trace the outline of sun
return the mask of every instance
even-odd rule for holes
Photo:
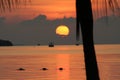
[[[61,25],[57,27],[56,30],[56,34],[63,37],[68,36],[70,31],[68,27],[69,26],[63,25]]]

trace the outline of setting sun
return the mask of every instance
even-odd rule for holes
[[[62,36],[62,37],[67,36],[68,36],[70,31],[68,27],[69,26],[61,25],[57,27],[56,30],[56,34]]]

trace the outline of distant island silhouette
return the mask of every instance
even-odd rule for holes
[[[0,46],[13,46],[12,42],[8,40],[4,40],[0,39]]]

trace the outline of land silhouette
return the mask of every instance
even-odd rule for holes
[[[13,46],[12,42],[8,40],[4,40],[0,39],[0,46]]]

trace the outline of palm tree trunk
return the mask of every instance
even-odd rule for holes
[[[79,38],[78,32],[79,34],[79,24],[81,24],[82,37],[83,41],[84,54],[85,60],[86,74],[87,80],[99,80],[99,75],[97,63],[96,58],[94,46],[93,37],[93,18],[91,4],[90,0],[76,0],[76,18],[77,16],[76,20],[77,24],[76,26],[77,26],[76,30],[77,28],[77,35],[76,33],[77,40],[79,40],[78,36]]]

